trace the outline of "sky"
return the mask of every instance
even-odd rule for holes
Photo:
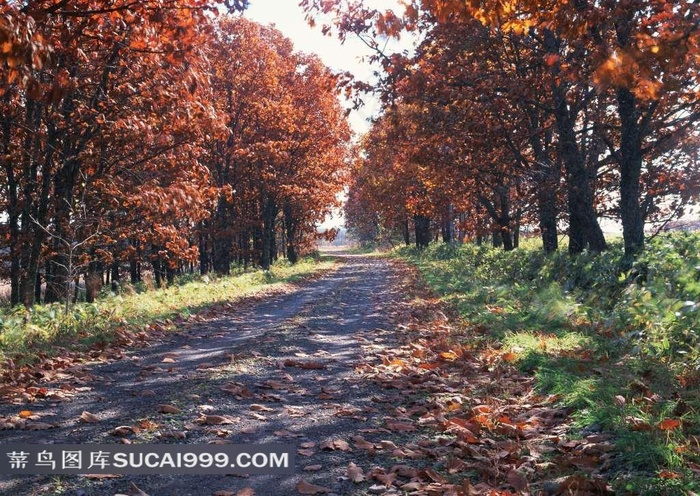
[[[264,25],[272,24],[293,42],[297,51],[317,54],[326,66],[337,72],[350,72],[362,80],[371,81],[375,67],[362,59],[371,55],[371,51],[360,39],[349,37],[343,45],[336,37],[325,36],[321,33],[320,22],[312,29],[304,18],[304,13],[298,5],[299,0],[250,0],[250,4],[244,15],[248,18]],[[368,118],[372,117],[379,109],[379,102],[371,97],[364,98],[365,105],[360,109],[349,114],[349,122],[356,135],[364,134],[369,128]],[[341,212],[337,211],[326,219],[319,227],[325,229],[340,227],[345,223]],[[373,0],[373,6],[380,8],[397,8],[397,0]],[[405,38],[403,42],[394,42],[388,48],[398,50],[411,49],[411,42]]]
[[[304,18],[304,13],[298,5],[299,0],[250,0],[250,4],[244,15],[248,18],[265,25],[272,24],[293,42],[298,51],[317,54],[326,66],[336,71],[350,72],[362,80],[371,80],[374,68],[367,62],[363,62],[361,58],[370,56],[371,50],[356,38],[348,38],[343,45],[334,37],[325,36],[321,33],[320,24],[312,29]],[[365,106],[358,111],[353,111],[348,119],[355,133],[361,134],[369,130],[366,120],[378,111],[378,101],[365,97]],[[396,0],[374,0],[373,5],[379,8],[398,8]],[[394,42],[395,49],[402,49],[403,45]],[[410,45],[410,41],[402,43]]]

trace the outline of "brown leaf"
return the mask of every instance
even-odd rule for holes
[[[314,455],[315,454],[315,450],[314,450],[310,448],[306,449],[298,449],[297,452],[300,455],[309,457]]]
[[[527,479],[515,470],[510,470],[507,476],[507,481],[516,491],[521,492],[527,488],[528,484]]]
[[[316,485],[310,484],[303,480],[301,480],[296,486],[297,491],[301,494],[308,495],[312,495],[324,493],[330,493],[331,489],[324,487]]]
[[[435,482],[442,483],[446,483],[447,481],[444,477],[431,468],[428,468],[424,471],[428,478],[429,478]]]
[[[198,365],[197,365],[196,369],[199,370],[209,369],[212,368],[216,367],[216,365],[212,363],[206,362],[207,363],[202,363]]]
[[[327,440],[321,443],[320,446],[321,449],[330,450],[350,451],[350,446],[346,441],[339,439],[333,440]]]
[[[354,463],[350,461],[347,471],[348,476],[351,481],[355,483],[359,483],[365,481],[366,479],[363,472],[361,468],[360,468]]]
[[[178,408],[172,405],[162,404],[163,405],[158,405],[158,410],[160,413],[171,414],[177,414],[181,412],[182,411]]]
[[[374,444],[366,440],[361,436],[354,436],[353,438],[353,442],[356,448],[361,449],[367,450],[371,450],[374,449]]]
[[[412,432],[416,430],[415,425],[404,422],[387,422],[386,427],[392,431],[399,432]]]
[[[320,470],[322,469],[322,465],[318,464],[316,465],[310,465],[303,468],[304,471],[311,471],[311,472]]]
[[[381,448],[387,450],[395,450],[398,448],[395,443],[389,440],[382,440],[380,443]]]
[[[253,488],[247,487],[240,490],[236,493],[236,496],[255,496],[255,492]]]
[[[274,409],[258,404],[252,404],[250,407],[251,410],[256,411],[270,412],[274,411]]]
[[[87,411],[83,411],[79,419],[80,421],[88,423],[95,423],[100,422],[100,418],[97,416]]]
[[[203,415],[197,419],[197,422],[206,425],[226,425],[235,423],[239,420],[228,416],[214,415]]]
[[[131,426],[122,425],[124,426],[119,426],[109,431],[108,433],[113,436],[120,437],[124,437],[134,433],[134,428]]]
[[[162,363],[176,363],[176,360],[172,358],[168,357],[167,357],[162,360]]]
[[[268,380],[263,383],[263,386],[271,389],[278,390],[285,390],[289,389],[289,385],[281,382],[279,381],[272,380]]]

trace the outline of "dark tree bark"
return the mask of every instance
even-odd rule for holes
[[[121,282],[120,275],[120,265],[118,260],[114,260],[111,265],[111,288],[114,292],[118,291]]]
[[[560,87],[554,92],[557,94],[556,119],[559,136],[559,150],[565,169],[567,181],[567,202],[569,214],[569,253],[574,254],[581,253],[586,247],[595,252],[602,252],[608,247],[597,219],[597,215],[594,208],[594,191],[591,177],[577,143],[574,123],[564,92]]]
[[[297,224],[298,222],[295,216],[293,208],[290,202],[286,202],[283,209],[284,217],[284,227],[285,225],[284,233],[286,248],[286,258],[293,264],[298,261],[298,255],[296,246],[297,230]]]
[[[403,234],[404,242],[406,246],[410,246],[411,242],[410,239],[410,235],[409,220],[407,216],[404,221],[402,226],[403,228]]]
[[[422,215],[414,215],[414,221],[416,242],[416,246],[421,249],[428,247],[431,239],[430,228],[430,218]]]
[[[621,126],[621,137],[619,154],[620,178],[620,216],[622,224],[625,255],[629,257],[634,257],[644,249],[644,218],[642,209],[640,205],[640,180],[642,165],[642,143],[635,97],[631,91],[625,88],[620,88],[617,92],[617,100]]]
[[[450,243],[454,241],[454,208],[451,203],[445,210],[442,221],[441,230],[442,238],[444,243]]]
[[[278,210],[273,198],[269,197],[263,200],[262,217],[262,228],[261,251],[259,263],[264,270],[268,270],[272,262],[275,243],[274,229]]]

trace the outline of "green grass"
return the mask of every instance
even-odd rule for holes
[[[513,354],[516,366],[536,377],[536,387],[541,393],[558,395],[562,404],[572,409],[574,422],[570,436],[578,436],[587,429],[601,429],[614,435],[620,460],[609,473],[616,491],[638,494],[682,494],[700,489],[697,476],[688,469],[688,463],[700,463],[700,394],[700,234],[676,233],[655,238],[630,269],[625,264],[619,240],[604,254],[585,253],[571,258],[565,251],[546,256],[533,241],[515,251],[506,252],[486,246],[436,244],[423,251],[404,247],[393,253],[416,264],[428,285],[457,309],[465,327],[477,330],[471,338]],[[665,420],[680,421],[679,426],[663,430]]]
[[[190,276],[167,288],[158,290],[146,290],[145,286],[137,288],[127,286],[118,294],[106,294],[95,303],[78,303],[72,306],[70,311],[66,316],[62,304],[37,305],[28,310],[23,307],[0,310],[0,363],[11,358],[18,364],[31,363],[39,356],[61,354],[61,349],[80,350],[99,342],[110,342],[119,329],[140,327],[157,322],[165,323],[165,327],[173,327],[171,320],[179,317],[186,318],[191,315],[276,285],[296,281],[332,266],[333,262],[329,259],[306,258],[293,265],[281,260],[268,271],[256,270],[241,270],[232,276],[224,277],[207,276],[203,277]]]

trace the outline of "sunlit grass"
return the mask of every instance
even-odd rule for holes
[[[620,459],[609,474],[616,490],[636,494],[683,494],[700,489],[700,485],[687,464],[700,462],[700,393],[700,291],[700,234],[679,233],[656,238],[630,269],[624,262],[619,240],[613,240],[610,251],[602,254],[586,253],[571,258],[564,250],[546,257],[537,239],[524,240],[520,249],[510,252],[477,245],[432,245],[424,251],[403,248],[394,253],[416,264],[428,285],[457,310],[466,325],[479,331],[476,335],[467,338],[507,353],[509,361],[536,378],[536,389],[543,394],[552,395],[571,412],[572,428],[568,435],[574,437],[597,431],[613,434]],[[673,428],[663,428],[667,419],[671,419]]]
[[[190,277],[189,281],[158,290],[146,290],[127,286],[118,294],[108,294],[94,303],[76,303],[66,315],[61,304],[37,305],[28,311],[22,307],[0,311],[0,361],[12,358],[20,363],[33,361],[38,353],[47,354],[61,353],[58,348],[79,349],[97,341],[110,341],[118,328],[137,328],[157,321],[162,322],[177,318],[185,318],[209,308],[231,302],[264,289],[271,289],[331,268],[335,262],[329,259],[306,258],[293,265],[283,261],[274,264],[269,271],[255,270],[241,271],[229,277]],[[164,327],[174,327],[170,324]]]

